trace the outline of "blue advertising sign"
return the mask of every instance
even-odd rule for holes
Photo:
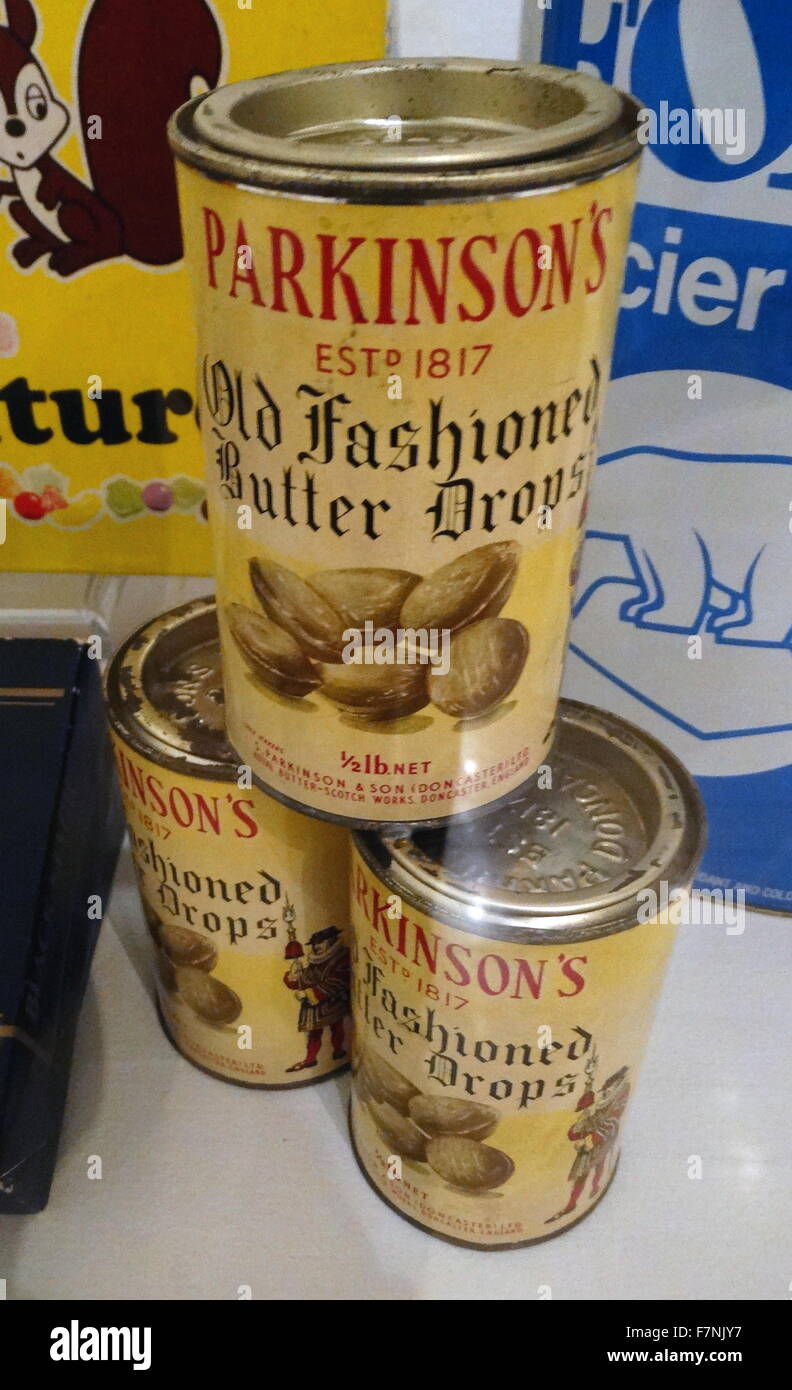
[[[699,881],[704,886],[740,887],[754,906],[792,911],[792,405],[792,105],[788,99],[792,58],[792,9],[787,0],[554,0],[545,17],[542,60],[591,72],[639,96],[646,149],[628,260],[610,392],[600,441],[567,670],[566,693],[606,706],[641,724],[673,748],[697,776],[709,812],[710,840]]]

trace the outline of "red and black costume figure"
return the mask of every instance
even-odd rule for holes
[[[336,927],[331,926],[313,934],[308,941],[309,954],[306,964],[303,957],[294,958],[284,977],[285,986],[300,993],[299,1031],[307,1033],[307,1049],[305,1058],[287,1069],[294,1072],[316,1066],[324,1029],[329,1027],[334,1060],[339,1060],[346,1055],[344,1031],[345,1019],[349,1011],[350,995],[350,953],[341,940],[341,935]]]
[[[568,1177],[572,1187],[567,1206],[550,1218],[550,1223],[574,1211],[586,1185],[589,1175],[593,1174],[589,1196],[593,1198],[598,1195],[606,1168],[618,1142],[621,1121],[630,1095],[630,1084],[627,1078],[628,1068],[624,1067],[607,1079],[599,1092],[599,1100],[590,1089],[582,1095],[576,1107],[579,1114],[568,1131],[568,1138],[578,1146]]]

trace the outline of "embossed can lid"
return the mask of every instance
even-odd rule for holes
[[[692,778],[672,754],[650,736],[615,715],[566,699],[562,703],[558,737],[551,759],[531,785],[490,815],[453,822],[438,831],[395,827],[383,833],[357,835],[357,843],[367,861],[394,892],[432,916],[481,935],[517,940],[534,933],[559,941],[607,934],[636,924],[640,892],[666,882],[670,889],[689,886],[704,847],[704,809]]]
[[[400,193],[399,201],[410,201],[410,182],[427,183],[514,175],[521,184],[557,182],[568,161],[585,177],[636,157],[640,150],[637,138],[637,102],[591,75],[548,65],[466,58],[405,58],[312,67],[239,82],[202,95],[177,112],[170,125],[170,140],[179,158],[254,185],[337,180],[354,199],[364,185]]]
[[[147,758],[166,767],[212,779],[228,780],[240,762],[226,741],[219,638],[215,600],[209,596],[172,609],[141,627],[120,649],[109,666],[106,683],[108,713],[112,727],[123,740]]]

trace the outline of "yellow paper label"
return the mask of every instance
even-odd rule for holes
[[[476,1245],[499,1247],[537,1240],[556,1233],[585,1215],[610,1183],[618,1156],[625,1113],[636,1083],[657,998],[676,929],[653,921],[604,938],[560,945],[517,944],[454,929],[395,899],[353,850],[353,1013],[355,1037],[352,1131],[360,1162],[380,1194],[402,1213],[437,1234]]]
[[[175,175],[165,127],[171,112],[203,88],[307,64],[377,57],[383,52],[385,0],[291,0],[287,7],[243,0],[18,0],[11,14],[0,0],[0,78],[4,100],[0,136],[0,253],[4,262],[0,306],[0,505],[5,504],[7,536],[0,548],[0,566],[12,570],[209,573],[210,557],[200,442],[195,420],[195,347],[187,276],[183,269]]]
[[[197,301],[201,394],[230,738],[262,783],[299,804],[356,821],[428,820],[486,806],[525,782],[549,749],[557,705],[578,544],[607,374],[635,182],[634,166],[582,185],[503,201],[388,208],[279,197],[208,180],[188,167],[180,170],[185,236]]]
[[[341,829],[297,815],[256,790],[171,772],[130,749],[114,733],[113,737],[135,866],[157,963],[159,1002],[165,1025],[178,1048],[195,1063],[228,1079],[255,1085],[282,1086],[315,1080],[346,1064],[349,993],[348,902],[348,839]]]

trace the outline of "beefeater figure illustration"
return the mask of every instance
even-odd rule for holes
[[[617,1146],[621,1122],[630,1094],[630,1086],[627,1067],[623,1067],[605,1080],[597,1098],[590,1088],[579,1099],[576,1109],[579,1113],[568,1130],[568,1137],[578,1148],[568,1176],[572,1186],[567,1205],[548,1220],[547,1225],[575,1211],[590,1175],[592,1179],[589,1195],[592,1199],[598,1195],[607,1168]]]
[[[298,1030],[307,1035],[306,1056],[286,1070],[293,1072],[316,1067],[325,1028],[329,1029],[333,1060],[340,1060],[346,1055],[345,1034],[345,1020],[349,1012],[350,994],[350,955],[337,928],[332,925],[314,933],[307,941],[308,953],[306,958],[291,925],[288,930],[289,941],[286,950],[290,965],[284,976],[286,986],[297,993],[300,1003]]]

